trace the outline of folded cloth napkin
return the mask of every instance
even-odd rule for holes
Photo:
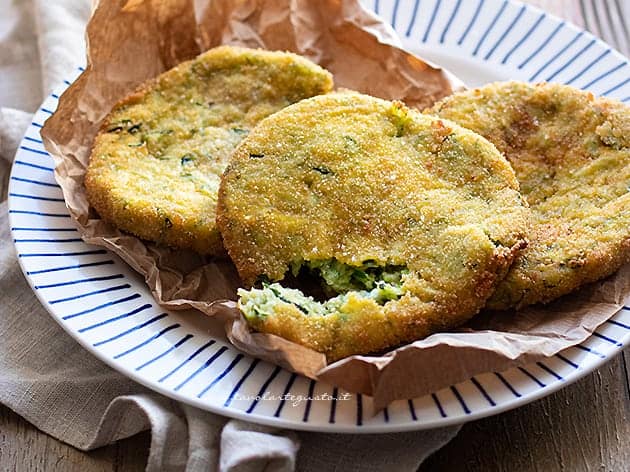
[[[10,236],[6,201],[0,204],[0,401],[43,431],[64,442],[83,450],[97,448],[150,428],[152,437],[147,470],[174,471],[221,470],[257,471],[320,470],[369,471],[386,470],[415,471],[427,456],[445,444],[457,434],[459,427],[430,431],[381,435],[344,435],[294,432],[232,420],[188,406],[152,392],[114,371],[87,353],[56,324],[36,299],[20,271]],[[6,175],[17,146],[31,118],[31,114],[51,87],[62,81],[65,73],[84,61],[83,32],[90,10],[89,0],[69,0],[46,2],[42,0],[0,0],[0,108],[0,163]]]

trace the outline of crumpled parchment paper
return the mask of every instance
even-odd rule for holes
[[[466,379],[478,373],[504,370],[541,359],[585,340],[596,327],[619,310],[630,291],[630,268],[625,268],[612,277],[544,307],[534,307],[515,313],[485,313],[455,332],[436,334],[379,356],[355,356],[327,365],[323,355],[273,335],[251,332],[233,300],[240,282],[231,261],[163,247],[121,232],[100,219],[89,206],[83,182],[93,139],[101,122],[113,105],[143,82],[211,47],[227,44],[297,52],[333,72],[336,86],[390,99],[398,99],[421,109],[464,86],[455,76],[404,51],[391,27],[361,7],[358,0],[113,0],[97,3],[87,29],[88,69],[63,93],[57,110],[41,130],[45,144],[55,161],[55,177],[61,186],[68,207],[85,242],[107,247],[143,275],[156,300],[173,310],[193,307],[225,324],[229,339],[241,350],[276,363],[307,376],[320,379],[351,391],[373,396],[376,409],[396,399],[416,397]]]

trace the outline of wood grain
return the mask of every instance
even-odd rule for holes
[[[17,471],[109,472],[127,471],[132,472],[144,470],[150,441],[150,433],[146,432],[121,442],[86,453],[65,444],[39,431],[20,417],[4,406],[0,406],[0,472]]]
[[[596,470],[619,472],[628,470],[630,460],[630,347],[595,372],[575,383],[545,398],[515,410],[467,424],[452,442],[432,456],[421,466],[420,471],[472,471],[565,472]],[[143,433],[119,443],[88,453],[81,452],[44,434],[5,407],[0,406],[0,471],[48,471],[91,472],[144,471],[150,440],[149,432]],[[528,0],[533,4],[583,27],[593,25],[593,18],[584,18],[578,0]],[[0,159],[0,196],[6,198],[9,167]],[[612,35],[607,31],[594,31],[607,39]]]
[[[513,471],[541,472],[602,470],[607,471],[626,471],[630,462],[630,401],[626,359],[620,354],[597,371],[574,384],[538,401],[506,413],[467,424],[453,441],[429,458],[420,468],[420,472],[438,471],[482,471],[486,472]],[[630,354],[630,349],[626,349],[625,358]]]
[[[0,157],[0,201],[4,201],[7,197],[8,189],[8,185],[10,174],[10,165],[4,160]]]

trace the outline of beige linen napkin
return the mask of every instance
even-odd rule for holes
[[[347,435],[298,433],[231,420],[174,401],[150,391],[112,370],[90,355],[58,326],[39,303],[28,286],[18,266],[9,231],[6,201],[0,204],[0,401],[43,431],[80,449],[93,449],[151,428],[152,438],[147,470],[162,471],[236,471],[342,470],[346,471],[415,470],[426,457],[458,434],[459,427],[423,432],[380,435]],[[85,0],[0,0],[0,108],[0,147],[0,165],[8,168],[33,112],[51,88],[62,81],[65,75],[84,60],[83,31],[90,9],[89,1]]]

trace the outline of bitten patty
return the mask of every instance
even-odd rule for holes
[[[451,122],[418,113],[397,102],[390,102],[356,93],[334,94],[305,99],[265,119],[241,142],[223,176],[220,187],[217,220],[226,247],[245,283],[261,287],[240,291],[239,305],[251,326],[258,331],[275,334],[324,353],[330,362],[349,355],[375,352],[462,324],[480,310],[524,243],[529,211],[520,195],[513,170],[496,148],[482,137]],[[326,299],[321,301],[278,283],[288,276],[304,276],[320,280]]]

